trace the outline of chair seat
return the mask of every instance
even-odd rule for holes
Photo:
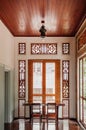
[[[39,103],[32,103],[31,106],[31,120],[33,121],[34,118],[39,118],[40,120],[40,122],[42,117],[41,110],[41,104]]]
[[[47,103],[47,120],[51,119],[55,119],[56,121],[56,103]]]

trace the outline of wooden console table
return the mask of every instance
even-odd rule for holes
[[[29,116],[30,114],[29,118],[31,122],[31,103],[26,102],[23,104],[26,108],[26,106],[29,106]]]
[[[60,106],[65,106],[65,104],[61,103],[57,104],[56,103],[56,108],[57,120],[58,121],[59,109]]]
[[[58,103],[57,105],[56,103],[56,115],[57,119],[56,120],[58,121],[59,109],[60,106],[64,106],[66,105],[62,103]],[[30,106],[29,107],[30,118],[29,116],[30,120],[31,122],[31,108],[32,104],[27,102],[22,105],[26,106]],[[41,107],[46,106],[47,106],[47,104],[43,104],[45,103],[41,104],[43,106]]]

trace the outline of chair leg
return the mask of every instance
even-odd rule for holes
[[[40,124],[42,121],[42,117],[40,115]]]
[[[48,123],[48,114],[47,116],[47,125]]]

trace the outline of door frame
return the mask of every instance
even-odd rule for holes
[[[33,62],[44,62],[42,63],[46,62],[44,63],[48,62],[50,63],[51,62],[55,62],[55,78],[56,76],[55,80],[56,78],[55,83],[55,101],[56,103],[60,103],[60,60],[53,60],[39,59],[36,60],[32,59],[33,60],[28,60],[28,102],[31,103],[33,102],[33,85],[32,87],[33,79],[33,66],[32,68]],[[43,87],[43,91],[45,91],[45,87]],[[43,86],[45,86],[44,82],[43,81]],[[45,76],[45,71],[44,73]],[[43,69],[45,70],[45,68]],[[44,100],[43,102],[45,102]]]

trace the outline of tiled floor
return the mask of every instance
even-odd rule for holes
[[[27,120],[21,119],[18,120],[15,120],[11,125],[7,125],[5,129],[6,130],[82,130],[79,126],[77,122],[68,120],[59,120],[58,123],[55,123],[54,121],[50,121],[47,125],[46,121],[42,121],[42,123],[39,122],[38,124],[34,119],[33,123],[31,123]]]

